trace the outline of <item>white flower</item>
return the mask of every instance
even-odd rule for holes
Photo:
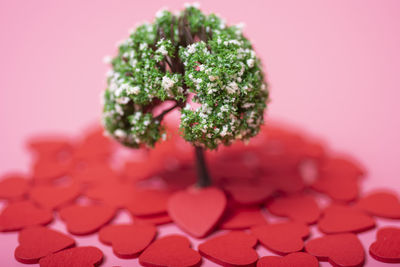
[[[209,78],[210,81],[214,81],[218,79],[219,77],[218,76],[214,76],[210,75]]]
[[[194,43],[192,44],[187,46],[187,52],[190,54],[192,54],[196,52],[196,43]]]
[[[248,59],[246,62],[249,67],[250,68],[254,67],[255,61],[254,59]]]
[[[169,53],[168,52],[165,47],[164,45],[161,46],[155,51],[160,53],[164,56],[165,56]]]
[[[162,79],[162,85],[161,83],[162,87],[166,90],[169,90],[174,86],[175,82],[167,76],[164,76]]]
[[[191,3],[184,3],[184,7],[186,8],[193,7],[199,9],[200,7],[200,3],[198,2],[193,2]]]
[[[140,50],[142,50],[148,47],[148,44],[146,43],[141,43],[139,47]]]
[[[136,86],[132,87],[131,86],[126,90],[128,94],[132,94],[137,95],[140,91],[140,87]]]
[[[226,86],[226,90],[227,90],[229,94],[234,94],[239,89],[237,84],[236,82],[232,82],[230,83]]]
[[[112,57],[108,55],[103,57],[103,62],[106,64],[110,64],[112,60]]]
[[[223,128],[221,132],[220,133],[221,136],[223,137],[227,135],[227,130],[228,130],[227,126],[223,126]]]
[[[114,135],[119,138],[121,139],[125,139],[127,137],[127,133],[123,130],[121,129],[117,129],[114,131]]]

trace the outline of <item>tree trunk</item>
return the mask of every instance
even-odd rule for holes
[[[202,147],[196,146],[195,147],[196,162],[197,176],[197,185],[200,187],[206,187],[211,185],[211,181],[206,164],[205,158],[204,155],[204,151]]]

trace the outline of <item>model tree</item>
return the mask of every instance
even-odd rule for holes
[[[180,129],[183,138],[194,145],[198,175],[198,185],[203,187],[211,184],[204,158],[204,149],[215,149],[220,145],[229,145],[236,140],[246,141],[258,133],[263,122],[263,116],[268,98],[268,92],[261,64],[255,53],[249,40],[243,37],[241,25],[227,26],[224,21],[215,14],[205,15],[196,6],[188,6],[177,15],[165,10],[157,12],[155,20],[152,24],[146,23],[136,28],[125,41],[120,44],[118,54],[111,62],[112,68],[108,74],[108,86],[104,93],[103,125],[109,134],[124,145],[134,148],[145,146],[152,147],[161,139],[165,139],[166,134],[163,119],[165,115],[175,109],[181,110]],[[175,104],[158,114],[154,114],[154,109],[167,100]]]

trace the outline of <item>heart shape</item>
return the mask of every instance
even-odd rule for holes
[[[249,208],[228,208],[219,226],[220,229],[236,230],[245,229],[258,225],[262,225],[267,223],[266,219],[261,212],[260,208],[256,207],[252,208],[248,207]]]
[[[8,174],[6,175],[1,177],[0,182],[0,199],[4,199],[11,200],[23,198],[27,193],[29,188],[29,181],[23,175],[17,174]]]
[[[315,199],[310,195],[294,195],[290,196],[287,196],[276,198],[269,202],[267,206],[268,210],[273,214],[279,216],[287,217],[294,221],[302,222],[304,223],[311,224],[315,223],[318,219],[321,212]]]
[[[168,214],[167,213],[163,214],[154,216],[141,216],[143,217],[137,216],[132,216],[133,220],[135,224],[143,224],[160,225],[167,224],[172,222],[172,220]]]
[[[77,247],[63,250],[54,254],[51,254],[39,260],[40,267],[92,267],[97,266],[101,263],[103,259],[103,255],[102,251],[95,247],[88,246],[86,247]]]
[[[113,251],[118,257],[125,258],[131,258],[136,257],[152,242],[156,235],[157,231],[155,227],[151,225],[137,224],[130,225],[128,224],[121,224],[119,225],[114,225],[106,226],[101,229],[99,233],[99,240],[105,244],[112,245]]]
[[[35,154],[40,157],[56,157],[61,155],[59,154],[71,154],[73,150],[73,146],[71,142],[68,137],[58,136],[43,136],[39,137],[35,137],[30,139],[26,144],[29,150]]]
[[[75,199],[79,197],[81,190],[80,186],[76,185],[65,186],[43,185],[37,185],[31,189],[30,194],[30,198],[37,204],[42,207],[50,209],[56,209],[75,200]]]
[[[371,215],[385,218],[394,219],[400,219],[400,202],[398,196],[393,192],[382,191],[378,192],[374,192],[367,195],[360,199],[355,206],[356,208],[364,211]]]
[[[100,205],[90,205],[86,206],[80,205],[73,205],[62,208],[59,213],[61,219],[65,221],[68,230],[71,234],[80,235],[85,235],[93,233],[99,230],[103,226],[110,222],[116,214],[116,209],[112,207]]]
[[[308,237],[310,233],[308,227],[302,223],[294,222],[286,222],[284,223],[270,224],[251,228],[252,233],[255,235],[262,245],[263,245],[268,249],[278,254],[286,254],[299,251],[303,249],[304,245],[304,239]]]
[[[135,216],[153,216],[167,213],[167,203],[169,198],[171,194],[168,191],[149,189],[144,189],[138,190],[132,195],[132,201],[125,206],[131,214]]]
[[[237,231],[233,231],[228,233],[214,237],[200,244],[198,247],[200,254],[214,262],[220,265],[225,266],[250,266],[254,265],[258,259],[258,255],[254,248],[257,243],[257,239],[253,236],[249,234],[242,232]]]
[[[75,241],[68,236],[60,232],[45,227],[37,226],[23,229],[19,234],[18,239],[20,244],[15,250],[14,254],[16,259],[21,262],[26,264],[30,264],[37,263],[39,259],[48,255],[73,246],[75,245]]]
[[[141,265],[154,267],[159,266],[184,267],[190,267],[199,266],[201,262],[201,258],[200,254],[196,251],[190,248],[190,242],[186,237],[178,235],[170,235],[159,239],[154,242],[144,250],[144,251],[139,257],[139,261]]]
[[[102,183],[94,186],[86,191],[85,194],[90,199],[102,202],[102,203],[110,206],[114,206],[118,208],[122,208],[133,201],[133,196],[135,195],[136,191],[133,185],[127,183],[115,182],[105,182],[107,183]]]
[[[174,222],[181,228],[192,236],[200,238],[206,236],[216,225],[222,216],[225,210],[227,202],[225,195],[219,188],[210,187],[208,188],[192,188],[174,193],[170,198],[168,202],[168,213]]]
[[[292,266],[301,267],[318,267],[319,263],[317,259],[313,256],[307,253],[301,252],[296,252],[287,255],[283,257],[273,256],[267,256],[260,258],[258,262],[257,263],[257,267],[294,267]]]
[[[400,263],[400,228],[390,227],[386,227],[378,230],[377,235],[377,240],[373,243],[371,245],[369,249],[370,255],[379,261],[389,263]]]
[[[355,234],[349,233],[341,234],[328,235],[318,238],[311,240],[306,244],[305,248],[307,252],[316,257],[320,260],[324,261],[328,260],[333,266],[353,267],[360,266],[364,265],[365,255],[363,247],[361,243]]]
[[[32,167],[33,177],[35,183],[50,183],[57,179],[62,177],[66,175],[71,167],[71,163],[70,159],[59,159],[52,157],[40,157],[34,162]]]
[[[357,233],[361,232],[366,231],[375,227],[375,222],[373,218],[356,209],[352,207],[334,204],[324,209],[322,218],[318,221],[318,227],[321,232],[328,234],[340,233],[349,232]]]
[[[257,205],[262,204],[276,192],[275,184],[266,180],[254,179],[251,181],[246,180],[242,181],[230,181],[223,185],[223,188],[231,198],[234,203],[241,205]]]
[[[53,220],[53,216],[52,212],[46,209],[42,209],[35,206],[32,202],[28,201],[22,201],[10,203],[4,208],[0,216],[0,231],[16,231],[29,226],[40,225],[45,225],[49,223]]]
[[[329,173],[324,173],[311,184],[311,188],[319,192],[323,193],[327,195],[335,201],[348,202],[355,200],[359,194],[359,178],[353,174]]]

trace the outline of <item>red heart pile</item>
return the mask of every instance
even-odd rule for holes
[[[202,264],[202,257],[222,266],[318,266],[318,261],[328,261],[335,266],[361,266],[370,260],[385,262],[400,262],[400,227],[386,227],[378,230],[376,242],[368,244],[371,257],[366,261],[364,248],[356,234],[373,229],[380,218],[400,220],[400,202],[396,192],[381,190],[361,195],[361,182],[366,173],[365,168],[349,156],[340,156],[327,152],[325,145],[299,132],[269,124],[247,145],[237,143],[229,147],[223,147],[216,152],[207,152],[213,184],[210,188],[195,188],[196,177],[190,145],[182,143],[176,130],[172,130],[171,137],[151,151],[137,151],[130,161],[123,161],[117,145],[103,135],[100,128],[88,131],[80,141],[62,136],[35,138],[29,140],[27,147],[34,157],[29,175],[7,174],[0,179],[0,197],[5,203],[0,215],[0,232],[19,231],[19,245],[15,250],[15,258],[22,263],[38,263],[42,266],[97,266],[103,262],[103,253],[96,247],[75,247],[75,240],[69,235],[82,235],[97,234],[101,242],[112,247],[114,254],[123,259],[134,258],[143,266],[198,266]],[[189,235],[198,239],[199,245],[192,248],[188,238],[178,234],[157,237],[158,227],[171,222]],[[47,226],[54,218],[62,220],[69,234],[61,233]],[[133,223],[122,224],[113,222],[122,209],[132,216]],[[258,257],[257,243],[277,256]],[[309,239],[311,229],[319,230],[321,236]]]

